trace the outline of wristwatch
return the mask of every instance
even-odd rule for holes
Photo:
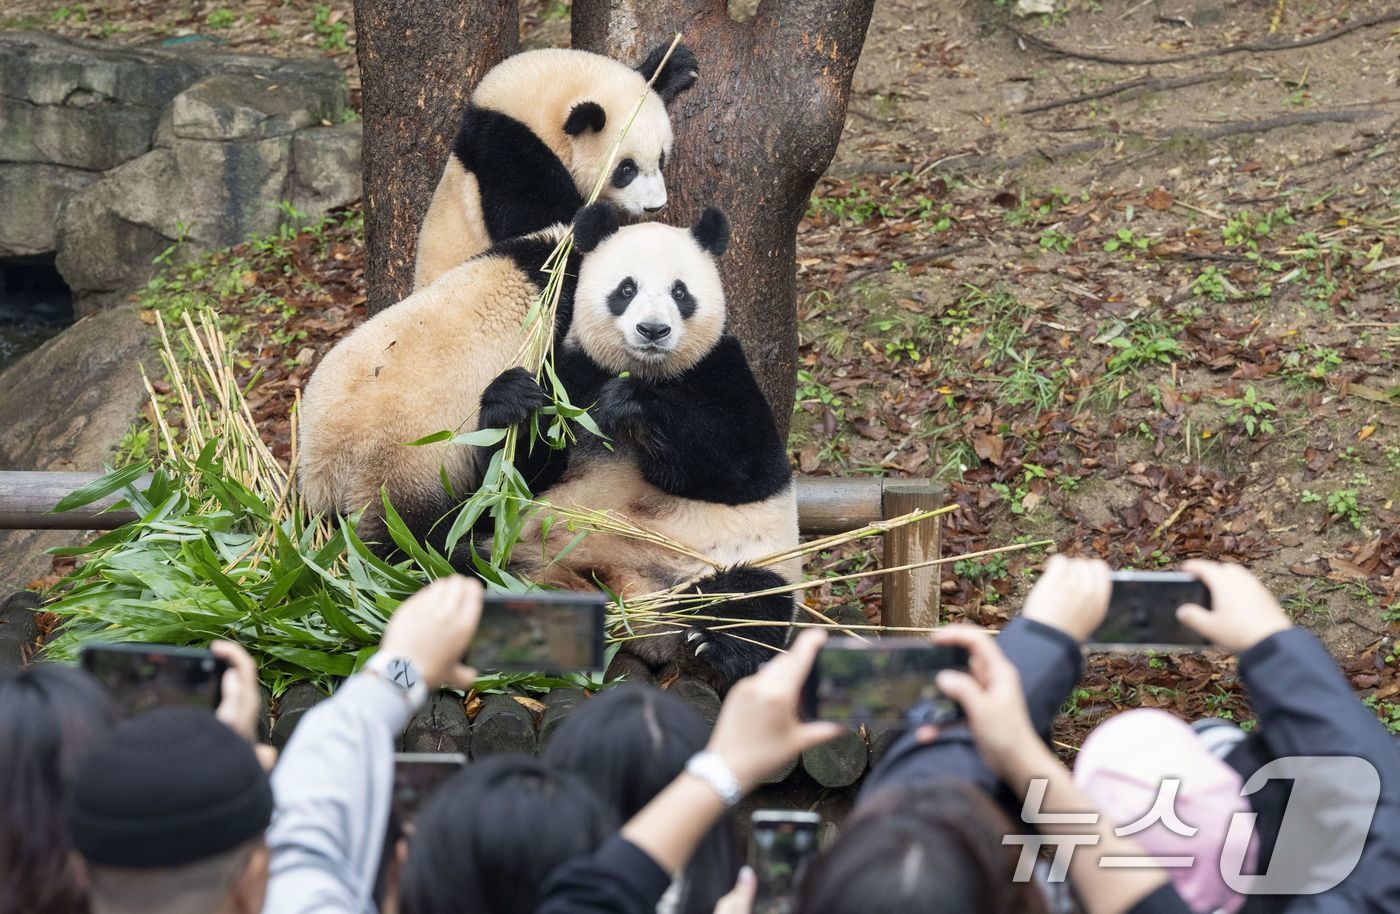
[[[736,775],[730,766],[718,754],[708,751],[703,751],[691,757],[687,762],[685,768],[686,773],[703,781],[715,792],[726,806],[732,808],[742,800],[743,793]]]
[[[385,681],[401,689],[407,702],[416,710],[424,705],[428,696],[428,687],[423,681],[421,673],[413,661],[405,657],[380,653],[376,653],[366,663],[363,669],[376,675]]]

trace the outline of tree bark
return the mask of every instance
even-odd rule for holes
[[[743,23],[731,20],[725,0],[575,0],[572,13],[573,46],[627,61],[641,60],[648,49],[679,31],[700,60],[700,81],[671,105],[676,148],[667,178],[669,201],[662,217],[670,224],[687,225],[709,204],[724,208],[733,224],[733,241],[721,262],[732,331],[740,339],[785,438],[793,408],[796,357],[796,232],[815,184],[834,156],[844,123],[851,82],[875,0],[762,0],[754,17]]]
[[[519,48],[519,14],[516,0],[470,0],[466,3],[437,0],[353,0],[357,32],[357,55],[362,81],[364,142],[363,177],[367,256],[366,271],[368,306],[371,315],[396,302],[411,292],[417,234],[453,142],[464,106],[482,75]]]

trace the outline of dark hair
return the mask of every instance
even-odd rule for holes
[[[472,763],[440,787],[417,821],[400,885],[400,906],[404,914],[530,914],[538,904],[540,889],[555,867],[597,849],[618,828],[614,816],[592,790],[568,773],[551,769],[541,761],[521,754],[500,754]]]
[[[1020,847],[1002,844],[1002,837],[1015,831],[1011,822],[987,796],[971,784],[947,782],[916,790],[890,790],[860,805],[832,847],[809,869],[800,890],[797,911],[801,914],[898,914],[914,910],[936,914],[1046,914],[1046,904],[1035,882],[1015,883],[1012,879]]]
[[[709,726],[685,701],[671,693],[640,684],[622,684],[582,703],[556,731],[542,756],[550,765],[578,774],[610,804],[622,822],[631,818],[683,771],[687,759],[703,749],[709,737]],[[731,821],[725,818],[708,832],[684,871],[683,894],[676,909],[679,914],[710,914],[717,900],[732,888],[740,865]]]
[[[73,774],[89,749],[116,721],[116,713],[98,683],[80,670],[48,663],[37,663],[0,675],[0,874],[0,912],[32,914],[76,914],[87,911],[87,896],[71,869],[72,843],[64,817]]]

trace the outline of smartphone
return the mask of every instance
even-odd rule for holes
[[[418,813],[443,783],[459,772],[467,762],[466,757],[459,753],[394,753],[394,764],[392,805],[397,821],[401,827],[414,821]]]
[[[818,654],[802,692],[801,711],[805,719],[855,724],[878,723],[910,725],[947,722],[961,718],[961,708],[937,688],[935,678],[940,669],[967,669],[969,660],[966,648],[933,644],[921,638],[889,638],[867,641],[849,637],[831,638]]]
[[[758,878],[753,914],[788,914],[795,910],[796,893],[807,868],[817,856],[821,816],[812,812],[766,809],[754,811],[751,817],[751,835],[749,847],[749,864]]]
[[[602,593],[533,592],[528,594],[489,593],[485,595],[481,619],[471,645],[467,662],[483,672],[531,671],[552,674],[571,672],[603,672],[604,661],[605,613],[610,600]]]
[[[1171,571],[1116,571],[1111,574],[1112,588],[1106,617],[1092,639],[1093,643],[1156,646],[1201,645],[1209,642],[1179,622],[1175,612],[1180,605],[1193,603],[1210,609],[1210,594],[1204,583],[1190,574]]]
[[[85,645],[80,652],[80,666],[98,681],[121,713],[131,717],[159,707],[175,705],[217,708],[221,699],[221,680],[229,665],[206,649],[184,648],[146,644],[112,643]]]

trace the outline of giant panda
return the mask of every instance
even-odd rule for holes
[[[450,155],[419,232],[413,288],[424,287],[455,266],[498,242],[571,220],[591,192],[610,149],[640,99],[643,105],[620,145],[602,194],[633,217],[657,211],[667,200],[662,170],[672,150],[672,129],[665,106],[698,79],[698,65],[692,51],[679,44],[647,92],[647,81],[657,69],[669,45],[656,48],[636,70],[602,55],[573,49],[541,49],[514,55],[488,72],[472,94]]]
[[[553,368],[575,405],[584,406],[611,441],[584,433],[563,453],[539,447],[516,463],[537,496],[557,507],[609,512],[676,541],[720,564],[718,571],[700,560],[636,539],[592,532],[565,549],[577,536],[564,522],[543,523],[547,507],[529,524],[512,551],[512,567],[536,582],[573,589],[603,588],[627,598],[699,579],[691,592],[754,592],[798,580],[798,559],[767,570],[744,563],[798,545],[798,522],[792,472],[775,421],[737,339],[725,332],[726,306],[716,261],[728,245],[729,225],[723,212],[710,208],[688,229],[652,223],[619,227],[618,211],[604,203],[582,210],[575,224],[574,247],[583,254],[567,331]],[[622,650],[657,671],[676,660],[723,688],[749,674],[787,642],[795,610],[791,594],[737,600],[721,607],[717,615],[777,623],[725,632],[698,621],[681,631],[628,640]],[[543,398],[532,376],[518,369],[503,373],[483,393],[482,414],[496,428],[524,422]]]

